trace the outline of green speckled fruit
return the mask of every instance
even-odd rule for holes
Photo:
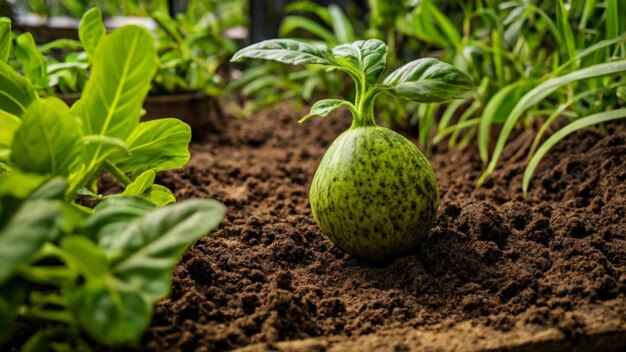
[[[352,128],[346,131],[335,140],[324,156],[315,174],[310,191],[310,202],[313,214],[320,228],[338,247],[360,258],[375,261],[393,257],[413,249],[421,243],[434,221],[439,200],[438,188],[433,170],[425,157],[411,141],[387,128],[369,126]]]

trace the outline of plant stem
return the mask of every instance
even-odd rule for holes
[[[123,171],[113,164],[108,160],[105,160],[104,165],[104,166],[108,173],[125,186],[127,186],[132,183],[132,181]]]

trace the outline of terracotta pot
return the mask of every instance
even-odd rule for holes
[[[196,131],[210,124],[210,120],[211,112],[217,109],[215,99],[202,92],[191,92],[167,95],[149,95],[143,106],[147,113],[142,117],[142,121],[152,120],[162,118],[173,117],[178,118],[191,126],[192,130]],[[71,94],[62,94],[59,97],[70,106],[80,98],[80,93],[73,93]]]

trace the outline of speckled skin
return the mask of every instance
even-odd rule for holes
[[[420,244],[433,223],[439,201],[439,193],[434,173],[426,158],[412,142],[389,129],[381,127],[357,127],[345,131],[334,141],[324,156],[314,176],[310,192],[310,203],[314,217],[322,231],[340,248],[362,259],[377,261],[396,256],[411,250]]]

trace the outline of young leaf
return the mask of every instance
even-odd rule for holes
[[[111,156],[110,160],[119,168],[134,175],[138,175],[147,170],[159,171],[179,168],[185,165],[189,159],[189,143],[191,140],[191,127],[178,119],[169,118],[149,121],[141,122],[125,142],[128,147],[128,152],[120,153]]]
[[[386,91],[397,96],[418,102],[427,103],[436,103],[459,98],[473,87],[471,79],[465,74],[453,66],[438,60],[431,58],[422,58],[409,63],[401,67],[393,72],[383,81],[383,85]]]
[[[72,106],[72,111],[82,119],[86,134],[102,135],[119,138],[123,140],[127,138],[138,124],[142,108],[142,104],[150,88],[151,81],[157,69],[157,58],[152,36],[146,29],[136,26],[125,26],[114,31],[102,39],[93,57],[93,65],[90,79],[87,83],[81,98]]]
[[[16,57],[21,64],[23,68],[25,76],[39,89],[47,88],[48,84],[47,67],[45,59],[38,49],[32,34],[27,32],[16,37],[15,42],[14,53]]]
[[[543,157],[560,141],[572,133],[577,131],[586,127],[611,121],[613,120],[626,118],[626,109],[619,109],[611,111],[603,112],[584,117],[570,123],[555,133],[541,145],[531,159],[524,173],[522,186],[524,195],[526,195],[533,175],[536,168]]]
[[[174,203],[177,201],[171,190],[166,187],[162,186],[163,185],[153,184],[142,196],[143,198],[153,203],[158,206],[163,206]]]
[[[55,224],[60,214],[60,206],[56,201],[42,200],[34,200],[25,202],[9,219],[1,219],[0,223],[6,224],[0,231],[0,284],[5,283],[13,274],[18,266],[29,261],[32,257],[46,241],[51,240],[55,230]],[[6,212],[2,212],[2,217],[7,216]]]
[[[377,39],[364,40],[360,40],[353,43],[340,45],[332,49],[332,51],[339,64],[351,67],[355,69],[359,72],[364,72],[367,82],[376,82],[385,68],[387,57],[387,46],[381,41]]]
[[[17,117],[21,117],[26,109],[37,97],[35,90],[29,81],[14,70],[14,69],[4,62],[0,62],[0,109]]]
[[[154,170],[149,170],[144,172],[140,175],[130,184],[126,187],[122,194],[122,195],[127,196],[140,196],[149,189],[153,185],[156,174]]]
[[[11,51],[12,41],[11,23],[10,19],[4,17],[0,17],[0,62],[6,63],[8,60]]]
[[[315,102],[311,108],[310,113],[305,116],[299,120],[299,124],[307,120],[312,117],[316,116],[325,117],[333,111],[341,107],[345,107],[353,111],[355,110],[353,105],[350,102],[338,99],[326,99]]]
[[[156,209],[128,226],[122,233],[108,233],[103,235],[114,239],[106,241],[109,245],[106,249],[109,253],[116,253],[122,258],[113,269],[114,275],[131,287],[147,296],[152,300],[160,299],[168,293],[172,273],[174,265],[189,244],[206,234],[220,223],[225,213],[225,207],[216,201],[195,199]]]
[[[77,145],[80,139],[80,130],[77,120],[70,111],[66,104],[57,98],[46,98],[38,100],[29,107],[24,114],[21,125],[16,131],[12,146],[12,158],[16,165],[23,171],[45,174],[62,175],[69,175],[71,167],[80,151]]]
[[[245,59],[263,59],[276,61],[287,64],[299,65],[308,64],[335,65],[335,60],[327,48],[321,48],[311,44],[305,43],[290,39],[271,39],[247,47],[237,52],[233,57],[231,61],[236,62],[242,61]]]
[[[100,8],[95,7],[84,13],[78,28],[78,34],[84,50],[87,54],[90,61],[93,62],[93,58],[96,52],[96,49],[101,40],[106,34],[106,29],[103,23]]]

